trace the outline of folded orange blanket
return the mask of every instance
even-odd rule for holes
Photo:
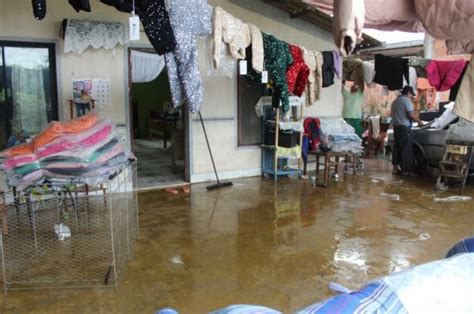
[[[98,119],[97,115],[93,114],[89,114],[63,122],[53,121],[50,123],[48,127],[37,136],[29,143],[23,144],[6,150],[1,154],[5,157],[10,157],[18,155],[29,154],[33,153],[38,148],[43,146],[52,141],[61,135],[71,133],[76,133],[84,131],[95,125]]]

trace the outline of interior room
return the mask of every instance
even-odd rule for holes
[[[184,138],[186,125],[184,119],[183,109],[176,109],[172,107],[170,89],[167,72],[164,67],[164,60],[157,61],[158,56],[153,49],[137,49],[129,48],[130,58],[131,86],[130,84],[131,116],[132,151],[140,162],[138,166],[138,188],[143,189],[179,186],[185,184],[185,164],[184,160],[185,144]],[[157,68],[156,63],[161,64]]]

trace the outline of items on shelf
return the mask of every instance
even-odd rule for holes
[[[358,155],[363,152],[362,139],[356,135],[354,128],[341,118],[331,117],[325,117],[320,119],[321,123],[321,129],[325,136],[327,145],[330,150],[336,152],[350,152]]]
[[[295,117],[295,121],[287,121],[288,117],[280,115],[280,108],[273,108],[271,105],[271,97],[262,97],[256,107],[257,114],[261,113],[263,125],[262,132],[262,169],[262,175],[267,175],[272,176],[276,182],[278,176],[300,174],[299,167],[302,156],[301,151],[302,135],[303,126],[301,121],[302,117],[302,99],[294,96],[291,102],[292,108],[297,108],[301,110],[290,110],[296,112]],[[290,159],[294,160],[298,160],[298,169],[291,168],[289,161]]]

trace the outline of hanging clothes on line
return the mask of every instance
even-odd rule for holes
[[[335,74],[334,69],[334,60],[332,51],[323,51],[322,53],[323,57],[322,76],[323,80],[322,87],[328,87],[334,84],[334,78]]]
[[[287,68],[293,63],[293,61],[288,44],[274,37],[274,36],[263,33],[265,67],[266,69],[272,77],[274,90],[273,92],[272,103],[273,107],[278,108],[281,100],[283,114],[289,111],[289,94],[286,73]]]
[[[264,59],[263,52],[263,40],[261,32],[255,25],[245,23],[239,19],[233,16],[220,7],[216,7],[214,11],[213,30],[214,52],[213,51],[214,67],[218,69],[223,50],[224,44],[228,44],[231,55],[236,59],[246,59],[246,48],[252,44],[252,63],[254,70],[260,73],[263,69]]]
[[[449,100],[452,101],[456,101],[457,95],[459,91],[460,86],[463,78],[465,74],[470,62],[466,62],[466,63],[462,72],[455,84],[451,87],[450,91]]]
[[[402,89],[403,85],[403,76],[409,82],[409,78],[408,59],[403,59],[398,57],[394,57],[386,56],[379,54],[375,54],[375,75],[374,82],[383,85],[387,86],[391,90],[398,90]]]
[[[186,101],[191,112],[199,112],[203,99],[203,90],[197,57],[198,52],[196,36],[204,36],[211,33],[212,6],[208,5],[207,0],[188,0],[186,7],[182,5],[181,0],[169,0],[170,5],[169,10],[171,24],[176,37],[176,49],[172,52],[166,54],[165,59],[168,71],[168,76],[172,98],[173,106],[177,107],[181,105]],[[189,14],[191,9],[194,14]]]
[[[320,99],[320,93],[322,86],[322,68],[323,58],[321,53],[315,50],[307,49],[303,47],[299,47],[303,50],[303,56],[305,63],[309,69],[308,82],[306,88],[306,106],[314,105],[313,104]]]
[[[361,59],[353,59],[349,60],[345,60],[343,63],[343,74],[342,79],[346,81],[351,81],[359,87],[362,92],[364,91],[365,87],[364,80],[364,76],[362,64],[363,64]]]
[[[333,57],[333,61],[334,65],[333,69],[335,74],[338,79],[341,79],[342,71],[342,59],[340,55],[339,51],[335,50],[332,51]]]
[[[431,60],[426,67],[427,76],[431,85],[436,88],[437,91],[445,91],[450,89],[456,82],[459,78],[465,66],[466,62],[463,58],[459,60],[451,61],[447,61]]]
[[[367,84],[367,86],[372,87],[375,85],[374,80],[373,82],[375,75],[375,67],[373,63],[367,61],[363,61],[362,64],[362,71],[365,84]]]
[[[116,0],[99,0],[106,5],[114,6],[118,11],[130,13],[134,10],[139,17],[143,25],[146,34],[155,51],[160,55],[174,51],[176,46],[176,42],[167,11],[164,0],[146,0],[136,1],[135,8],[132,1]]]
[[[415,92],[417,89],[417,83],[418,75],[417,77],[416,69],[413,67],[409,67],[409,81],[406,80],[404,76],[403,82],[403,86],[405,86],[407,85],[412,87]]]
[[[418,58],[409,58],[408,61],[408,66],[410,67],[414,67],[416,71],[418,77],[426,78],[426,65],[431,61],[430,59]]]
[[[175,38],[164,2],[164,0],[142,0],[143,8],[142,12],[139,16],[144,28],[146,34],[150,42],[159,55],[163,54],[174,51],[176,44]]]
[[[474,62],[471,61],[462,79],[456,101],[454,109],[454,113],[463,118],[471,122],[474,122],[474,101],[473,103],[474,95]]]
[[[287,70],[287,79],[289,92],[297,96],[301,96],[305,89],[308,82],[308,78],[310,70],[308,66],[304,63],[302,50],[298,46],[288,45],[293,59],[293,63]]]

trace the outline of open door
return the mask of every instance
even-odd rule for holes
[[[157,55],[153,49],[129,48],[129,84],[130,134],[132,149],[138,160],[138,189],[161,188],[165,187],[183,185],[189,182],[188,157],[188,112],[182,108],[173,108],[171,104],[171,96],[166,68],[164,66],[164,61]],[[159,62],[163,62],[163,67],[159,66]]]

